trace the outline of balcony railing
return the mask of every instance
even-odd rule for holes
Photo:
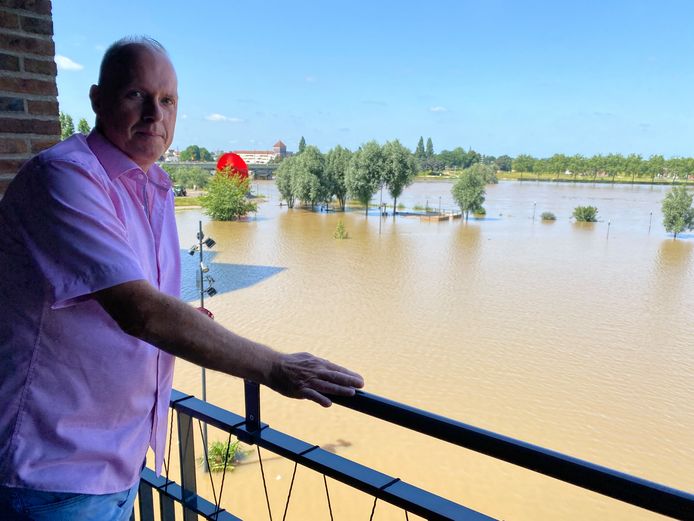
[[[197,495],[193,418],[214,426],[248,444],[256,445],[368,494],[376,499],[384,501],[429,520],[460,520],[481,521],[493,518],[367,467],[271,428],[260,421],[259,386],[246,381],[245,392],[246,413],[244,417],[174,390],[171,399],[171,406],[178,418],[179,460],[181,472],[181,485],[177,484],[162,476],[157,478],[152,470],[144,468],[139,489],[139,511],[141,521],[154,521],[154,490],[158,491],[160,520],[171,521],[175,519],[175,503],[182,504],[185,521],[194,521],[198,515],[208,520],[231,521],[241,519],[220,508],[222,490],[214,503]],[[354,410],[522,467],[675,519],[694,520],[694,495],[472,426],[358,390],[354,397],[330,397],[336,403]]]

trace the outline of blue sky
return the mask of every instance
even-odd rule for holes
[[[60,108],[66,113],[94,121],[87,97],[89,86],[96,81],[100,59],[106,46],[126,34],[148,34],[167,46],[178,73],[180,104],[174,147],[196,144],[213,150],[268,149],[280,138],[294,151],[301,136],[324,151],[338,144],[354,149],[365,141],[398,139],[413,150],[420,135],[432,138],[436,152],[460,146],[491,155],[530,153],[534,155],[618,153],[662,154],[666,156],[694,156],[694,1],[526,1],[496,0],[460,1],[278,2],[122,0],[61,0],[53,3]]]

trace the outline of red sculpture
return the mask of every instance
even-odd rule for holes
[[[237,154],[229,152],[222,155],[217,162],[217,171],[220,172],[227,168],[229,169],[229,175],[235,175],[243,179],[247,178],[249,174],[248,171],[248,167],[244,160]]]

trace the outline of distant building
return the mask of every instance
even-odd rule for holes
[[[179,162],[180,160],[180,152],[174,149],[169,149],[164,153],[160,159],[160,161],[169,162]]]
[[[280,139],[273,147],[272,151],[264,150],[236,150],[233,152],[237,154],[248,164],[259,164],[257,165],[267,164],[272,160],[278,157],[285,158],[287,154],[286,146]]]

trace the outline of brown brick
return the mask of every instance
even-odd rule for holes
[[[0,70],[7,71],[19,71],[19,58],[16,56],[0,53]]]
[[[57,88],[54,80],[50,81],[11,77],[0,77],[0,90],[18,93],[41,95],[57,95]]]
[[[51,4],[50,0],[2,0],[2,6],[6,8],[30,11],[36,14],[43,15],[51,15]]]
[[[5,11],[0,11],[0,27],[7,29],[19,29],[19,18],[16,14]]]
[[[29,114],[36,115],[49,115],[58,116],[59,113],[57,101],[47,101],[27,100]]]
[[[25,52],[48,56],[54,56],[54,45],[52,40],[48,39],[41,39],[24,36],[0,33],[0,49],[5,50],[10,50],[16,52]]]
[[[24,112],[24,98],[0,96],[0,112]]]
[[[57,137],[51,139],[31,140],[31,153],[35,154],[52,146],[58,143],[61,140]]]
[[[26,139],[8,138],[0,136],[0,154],[29,154],[29,147]]]
[[[0,118],[0,129],[8,133],[27,133],[49,135],[54,135],[56,136],[60,134],[60,125],[58,120],[39,120],[12,118]]]
[[[41,60],[29,58],[24,58],[24,71],[32,73],[49,75],[54,76],[57,74],[57,67],[55,62],[52,58],[48,60]]]
[[[27,160],[28,158],[24,159],[0,159],[0,174],[9,174],[16,173]]]
[[[44,35],[53,35],[53,25],[51,19],[46,19],[31,17],[26,17],[22,16],[21,19],[21,28],[27,32]]]

